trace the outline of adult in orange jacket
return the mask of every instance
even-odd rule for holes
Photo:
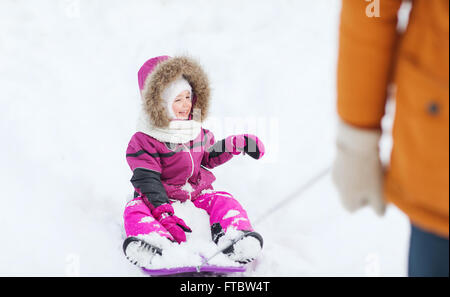
[[[352,211],[368,204],[380,215],[384,214],[386,202],[392,202],[409,216],[412,225],[409,258],[409,275],[449,275],[449,249],[448,241],[449,231],[449,0],[412,0],[408,25],[403,33],[398,30],[398,12],[403,0],[343,0],[341,12],[337,80],[337,108],[340,119],[337,138],[337,153],[333,169],[333,178],[344,206]],[[381,120],[385,112],[386,100],[391,93],[395,99],[396,105],[393,130],[393,145],[389,167],[383,168],[379,158],[378,145],[381,133]]]

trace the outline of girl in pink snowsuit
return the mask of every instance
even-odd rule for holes
[[[137,131],[130,140],[126,153],[126,159],[133,173],[131,182],[135,189],[134,199],[127,204],[124,214],[124,224],[127,237],[123,246],[126,256],[134,263],[140,266],[144,265],[135,251],[162,255],[161,239],[180,243],[186,241],[186,232],[192,232],[188,225],[174,213],[171,202],[191,200],[195,206],[205,210],[210,217],[210,222],[212,239],[216,243],[230,230],[239,231],[244,240],[258,240],[261,248],[263,242],[261,236],[253,230],[246,212],[234,197],[226,192],[214,191],[212,183],[216,180],[210,169],[222,164],[241,153],[247,154],[256,159],[262,158],[264,151],[264,145],[256,136],[248,134],[231,136],[216,142],[212,133],[200,125],[208,113],[210,91],[207,76],[199,65],[188,57],[178,57],[160,56],[149,60],[139,69],[138,76],[143,103]],[[255,256],[237,252],[232,247],[225,251],[233,260],[244,263],[253,260]]]

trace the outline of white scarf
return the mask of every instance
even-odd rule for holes
[[[147,114],[142,110],[139,117],[137,127],[137,131],[144,133],[156,139],[161,142],[178,143],[183,144],[195,139],[200,134],[201,130],[201,123],[197,121],[193,120],[174,120],[170,121],[169,127],[165,128],[161,128],[153,126],[150,122]]]

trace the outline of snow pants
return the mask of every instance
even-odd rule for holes
[[[230,227],[239,230],[243,230],[254,231],[251,225],[246,212],[239,203],[232,195],[226,192],[218,191],[204,194],[197,197],[192,203],[197,207],[203,209],[208,213],[210,220],[211,233],[213,241],[217,243],[218,238],[225,233]],[[124,225],[127,237],[143,235],[157,234],[172,240],[172,236],[152,215],[150,209],[146,206],[141,197],[137,197],[127,203],[124,213]]]
[[[410,246],[409,250],[408,271],[408,276],[413,277],[449,277],[449,239],[438,236],[421,229],[411,224]]]

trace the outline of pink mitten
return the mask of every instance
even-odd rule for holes
[[[242,134],[238,135],[233,135],[226,138],[225,141],[226,150],[231,153],[235,155],[242,153],[250,155],[253,159],[260,159],[264,155],[265,151],[264,145],[260,139],[256,136],[251,134]]]
[[[153,210],[152,213],[155,218],[173,237],[178,243],[185,242],[186,240],[186,236],[185,232],[193,232],[186,224],[183,220],[174,215],[173,207],[169,204],[163,204]]]

